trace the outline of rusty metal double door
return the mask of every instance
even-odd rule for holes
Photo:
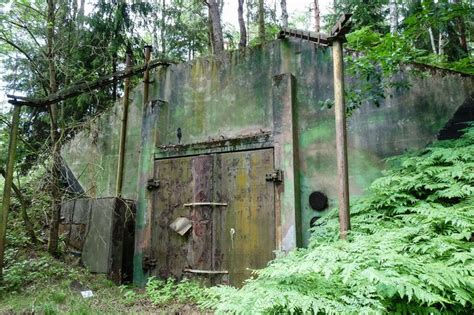
[[[251,270],[264,267],[272,259],[276,244],[275,233],[275,192],[274,183],[266,180],[265,175],[273,171],[274,164],[273,149],[257,150],[204,155],[156,160],[154,177],[159,180],[159,188],[153,193],[151,223],[151,253],[156,263],[155,267],[151,272],[154,276],[180,278],[185,274],[207,280],[210,284],[227,283],[238,286],[251,275]],[[172,222],[187,219],[191,228],[182,236],[170,227]]]

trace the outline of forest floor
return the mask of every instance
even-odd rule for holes
[[[17,285],[0,291],[0,314],[112,314],[123,313],[198,314],[204,313],[196,305],[171,302],[164,305],[157,306],[152,303],[143,289],[123,285],[117,286],[103,275],[91,274],[84,268],[78,266],[74,262],[54,259],[42,252],[29,251],[23,262],[13,266],[10,270],[14,278],[16,271],[20,279]],[[87,298],[82,297],[81,291],[91,290],[94,296]],[[30,270],[29,276],[22,275],[31,267],[36,270]],[[10,283],[16,279],[9,278]]]

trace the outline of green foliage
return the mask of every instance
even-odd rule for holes
[[[386,5],[388,4],[388,0],[373,0],[369,1],[351,0],[340,0],[334,2],[334,8],[333,12],[324,17],[326,23],[328,33],[330,33],[332,27],[336,22],[342,13],[353,13],[352,20],[354,24],[354,28],[357,29],[369,26],[373,26],[376,31],[384,33],[390,29],[386,23]]]
[[[460,0],[456,1],[441,0],[437,1],[422,0],[418,1],[396,1],[396,14],[398,22],[393,33],[389,32],[390,11],[388,7],[389,0],[365,1],[341,0],[334,3],[334,13],[325,17],[328,33],[342,12],[352,12],[353,32],[347,35],[348,40],[346,58],[347,71],[350,75],[351,79],[346,87],[347,108],[348,114],[367,103],[379,106],[383,99],[392,95],[396,90],[409,88],[410,77],[414,75],[414,79],[424,74],[414,68],[401,75],[400,70],[407,70],[409,64],[424,64],[468,74],[474,74],[474,63],[472,55],[472,24],[467,21],[472,21],[473,17],[472,2]],[[321,102],[321,106],[331,106],[330,102]]]
[[[47,256],[13,261],[19,251],[11,250],[6,253],[7,262],[12,261],[4,270],[4,282],[0,288],[0,292],[8,292],[17,291],[33,283],[38,283],[44,281],[49,281],[67,276],[73,278],[78,275],[74,271],[68,270],[59,262],[51,257]]]
[[[186,279],[178,282],[171,278],[165,281],[154,278],[150,278],[146,285],[146,293],[154,305],[164,305],[173,303],[200,304],[205,304],[208,300],[208,294],[206,289],[201,287],[198,283]]]
[[[382,35],[373,31],[370,27],[363,27],[347,36],[349,52],[345,58],[347,70],[351,78],[348,88],[346,89],[347,103],[347,110],[349,113],[358,108],[366,102],[379,106],[381,102],[385,97],[386,89],[399,89],[408,87],[408,80],[396,78],[396,74],[401,70],[404,65],[414,62],[422,53],[411,46],[408,40],[401,35],[394,35],[390,34]]]
[[[384,98],[391,95],[396,90],[410,88],[409,77],[418,77],[424,74],[414,68],[406,72],[409,76],[400,76],[400,70],[407,70],[407,65],[415,63],[425,64],[469,74],[474,74],[474,64],[473,59],[469,57],[455,61],[448,62],[445,56],[434,55],[423,49],[416,48],[412,43],[410,32],[403,32],[399,34],[381,34],[374,31],[372,27],[363,27],[347,35],[349,51],[345,59],[347,70],[351,78],[345,92],[347,99],[347,111],[350,113],[366,103],[374,104],[378,107]]]
[[[337,211],[331,212],[314,231],[309,248],[296,250],[271,262],[267,268],[256,271],[256,279],[247,281],[243,288],[220,287],[209,289],[221,300],[209,303],[220,313],[262,312],[267,313],[325,313],[331,314],[364,313],[391,313],[442,314],[457,313],[472,314],[474,310],[474,250],[472,244],[472,232],[474,228],[474,127],[470,127],[462,139],[436,143],[419,154],[408,154],[390,161],[392,168],[372,184],[368,193],[351,207],[352,230],[347,241],[339,241]]]

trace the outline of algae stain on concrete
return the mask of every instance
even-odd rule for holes
[[[299,136],[299,143],[302,148],[306,148],[318,142],[330,141],[334,138],[335,134],[334,123],[330,121],[319,121],[318,124],[313,127],[307,129],[302,132]]]

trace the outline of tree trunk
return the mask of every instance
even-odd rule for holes
[[[432,50],[434,54],[437,54],[437,52],[434,36],[433,31],[431,27],[428,28],[428,29],[430,40]]]
[[[314,0],[314,5],[315,23],[315,31],[318,33],[320,33],[320,11],[319,2],[318,0]]]
[[[52,168],[51,172],[52,176],[51,185],[51,195],[52,199],[51,212],[50,230],[48,246],[48,252],[53,255],[57,254],[59,231],[60,204],[61,200],[60,179],[60,149],[60,134],[57,122],[57,104],[53,104],[49,107],[50,121],[50,128],[52,144]],[[56,5],[55,0],[48,0],[47,25],[47,38],[48,60],[49,79],[50,83],[49,88],[49,93],[53,94],[57,91],[56,70],[55,62],[54,41],[55,15]]]
[[[16,150],[16,146],[18,135],[18,129],[20,117],[21,107],[16,105],[13,109],[11,128],[8,150],[8,155],[6,169],[7,176],[6,177],[3,189],[3,194],[2,203],[0,209],[0,285],[3,281],[3,276],[4,258],[6,243],[6,235],[8,216],[9,209],[11,201],[11,187],[13,183],[13,175]]]
[[[218,0],[209,0],[208,2],[210,22],[211,22],[211,35],[213,51],[215,55],[220,55],[224,50],[224,46],[222,28],[221,23],[220,8]]]
[[[459,35],[459,43],[462,50],[466,53],[469,53],[468,48],[466,36],[466,30],[465,23],[463,17],[459,16],[456,20],[456,25],[457,31]],[[459,5],[461,1],[457,0],[453,1],[455,5]]]
[[[251,0],[247,0],[246,4],[247,8],[247,12],[246,18],[247,22],[246,25],[248,26],[247,31],[248,31],[247,38],[247,44],[249,44],[251,35],[251,28],[250,30],[251,21],[252,3],[252,1]]]
[[[166,53],[166,45],[165,26],[165,17],[166,11],[165,13],[166,7],[166,0],[162,0],[161,15],[160,33],[161,47],[161,51],[162,57],[164,57]]]
[[[73,21],[77,21],[78,6],[77,1],[78,0],[72,0],[72,19]]]
[[[25,199],[19,188],[12,182],[12,188],[14,192],[20,203],[21,211],[21,215],[27,232],[33,244],[37,244],[37,239],[32,222],[29,218],[27,211],[28,202]],[[0,167],[0,173],[6,180],[6,174],[4,169]]]
[[[266,42],[265,41],[265,19],[264,4],[264,0],[259,0],[258,5],[258,38],[260,43]]]
[[[78,16],[81,18],[84,18],[85,2],[85,0],[80,0],[79,12]]]
[[[445,43],[443,33],[442,31],[439,32],[438,49],[438,55],[443,55],[444,53],[444,47]]]
[[[240,31],[240,35],[239,48],[242,48],[246,47],[247,39],[247,35],[245,23],[243,15],[243,9],[244,1],[246,0],[238,0],[238,18]]]
[[[287,5],[286,0],[281,0],[280,2],[282,14],[281,19],[282,17],[282,26],[283,28],[287,28],[288,26],[288,16]]]
[[[80,0],[80,4],[78,12],[78,25],[82,27],[84,20],[85,1],[86,0]]]
[[[390,26],[390,33],[392,34],[396,34],[398,29],[398,11],[397,0],[389,0],[389,6]]]

